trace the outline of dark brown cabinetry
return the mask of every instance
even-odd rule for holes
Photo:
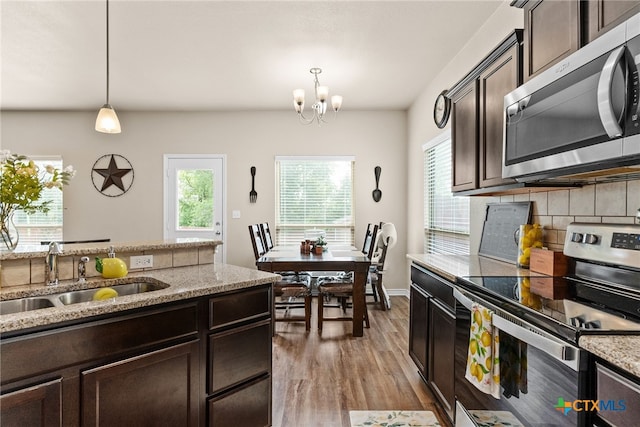
[[[452,168],[452,191],[470,190],[478,188],[478,127],[479,123],[478,108],[478,82],[474,79],[461,89],[452,100],[452,157],[453,161]]]
[[[578,49],[581,45],[580,0],[572,0],[558,1],[552,0],[528,1],[524,7],[525,18],[524,23],[525,34],[524,41],[524,81],[528,81],[532,77],[549,68]]]
[[[471,191],[513,183],[513,179],[502,179],[504,111],[504,96],[520,85],[522,79],[521,50],[522,30],[516,30],[511,34],[477,66],[448,92],[447,96],[452,99],[452,192]]]
[[[626,0],[589,0],[584,11],[586,24],[585,29],[586,37],[585,41],[590,42],[632,16],[640,12],[640,1]]]
[[[453,284],[420,266],[414,263],[411,268],[410,335],[409,341],[411,357],[418,368],[421,375],[434,393],[449,419],[453,421],[455,400],[454,389],[454,355],[455,333],[455,300],[453,296]]]
[[[198,357],[199,351],[198,340],[156,351],[150,352],[81,372],[81,390],[82,426],[158,426],[162,425],[181,426],[198,426]]]
[[[207,297],[160,305],[63,324],[44,330],[4,334],[0,342],[0,366],[2,374],[0,388],[0,416],[3,426],[121,426],[125,425],[148,426],[166,425],[195,426],[258,426],[271,425],[271,284],[258,287]],[[244,423],[237,420],[251,420]]]
[[[20,389],[0,396],[0,402],[1,414],[0,419],[3,425],[8,426],[20,426],[47,427],[62,426],[61,400],[62,390],[62,382],[60,378],[44,383]]]

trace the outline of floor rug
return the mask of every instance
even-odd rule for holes
[[[439,427],[441,426],[432,411],[390,410],[387,411],[349,411],[350,421],[351,427]]]

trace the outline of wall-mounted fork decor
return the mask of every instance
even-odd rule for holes
[[[255,203],[257,200],[257,193],[255,190],[255,181],[256,167],[252,166],[250,169],[252,180],[252,185],[250,193],[250,203]]]

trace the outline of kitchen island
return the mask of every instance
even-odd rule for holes
[[[230,265],[213,263],[214,242],[191,243],[186,247],[169,242],[168,246],[154,243],[152,251],[172,251],[172,266],[168,268],[138,270],[118,279],[103,279],[94,275],[80,282],[75,278],[67,279],[54,286],[32,283],[20,285],[4,282],[0,294],[0,301],[29,297],[57,301],[53,307],[0,315],[0,415],[3,425],[181,425],[188,426],[271,425],[272,287],[278,275]],[[148,291],[96,301],[61,303],[59,294],[93,293],[94,290],[139,284],[152,285]],[[27,255],[11,255],[1,259],[39,264],[42,253],[34,252]],[[72,266],[80,255],[94,252],[95,248],[67,248],[68,261]],[[194,265],[178,266],[190,252],[196,254]],[[208,255],[202,264],[197,262],[199,253]],[[138,254],[146,249],[131,247],[131,253]]]

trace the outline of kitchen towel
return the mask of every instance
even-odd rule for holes
[[[503,395],[508,398],[513,397],[519,397],[520,392],[526,394],[528,390],[527,377],[527,344],[507,334],[502,334],[499,352],[499,356],[501,367],[500,383],[503,389]]]
[[[500,381],[499,336],[497,328],[493,327],[492,320],[493,312],[490,310],[474,302],[471,309],[471,318],[470,335],[466,370],[465,377],[468,381],[481,391],[492,396],[498,400],[500,397]]]

